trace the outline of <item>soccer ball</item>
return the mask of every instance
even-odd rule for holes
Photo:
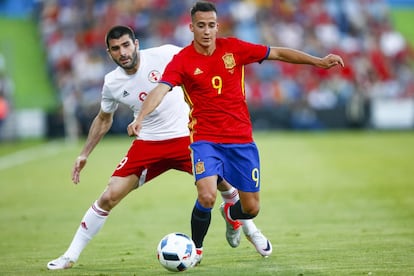
[[[171,233],[163,237],[159,243],[157,249],[157,257],[161,265],[168,270],[176,272],[180,271],[184,271],[190,268],[195,260],[196,252],[196,248],[194,243],[191,238],[184,234],[176,232],[177,233]]]

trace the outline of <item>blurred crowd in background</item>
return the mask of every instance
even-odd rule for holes
[[[0,53],[0,132],[2,128],[2,126],[9,115],[10,110],[11,108],[10,106],[13,100],[14,86],[14,84],[7,72],[6,63],[4,56]]]
[[[388,6],[384,0],[279,0],[246,0],[232,1],[216,0],[220,36],[234,36],[255,43],[296,48],[317,56],[324,56],[330,52],[343,56],[346,67],[327,70],[270,61],[246,67],[246,94],[255,128],[322,129],[333,125],[353,127],[364,127],[367,123],[371,99],[380,98],[414,98],[413,50],[401,34],[393,28]],[[195,1],[191,0],[170,1],[164,0],[56,0],[41,2],[36,15],[43,43],[47,53],[48,69],[58,92],[66,118],[72,118],[72,131],[86,133],[92,119],[98,111],[104,75],[116,66],[108,57],[104,40],[105,33],[112,25],[123,24],[133,28],[142,48],[154,47],[163,44],[187,45],[193,39],[188,27],[190,21],[189,10]],[[131,121],[133,115],[121,108],[117,114],[112,131],[125,133],[125,125]]]

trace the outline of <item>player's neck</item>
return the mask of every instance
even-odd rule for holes
[[[128,69],[124,69],[124,70],[127,75],[131,75],[135,74],[138,70],[138,66],[133,67],[135,68]]]
[[[211,45],[207,47],[205,47],[197,43],[194,43],[193,45],[195,49],[196,52],[202,55],[209,56],[211,56],[214,52],[216,48],[216,45]]]

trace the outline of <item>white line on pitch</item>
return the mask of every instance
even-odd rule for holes
[[[10,154],[0,157],[0,171],[32,161],[58,154],[68,147],[63,143],[51,142],[46,144],[23,150]]]

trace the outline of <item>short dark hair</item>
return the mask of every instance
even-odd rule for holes
[[[113,27],[106,33],[105,40],[107,48],[109,48],[109,40],[112,39],[118,39],[122,36],[126,34],[130,37],[132,41],[135,41],[135,34],[133,30],[130,27],[121,25],[118,25]]]
[[[191,18],[193,18],[196,12],[200,11],[205,12],[214,11],[216,14],[217,12],[215,5],[213,3],[206,1],[199,1],[194,4],[194,5],[191,9],[190,14],[191,12]]]

